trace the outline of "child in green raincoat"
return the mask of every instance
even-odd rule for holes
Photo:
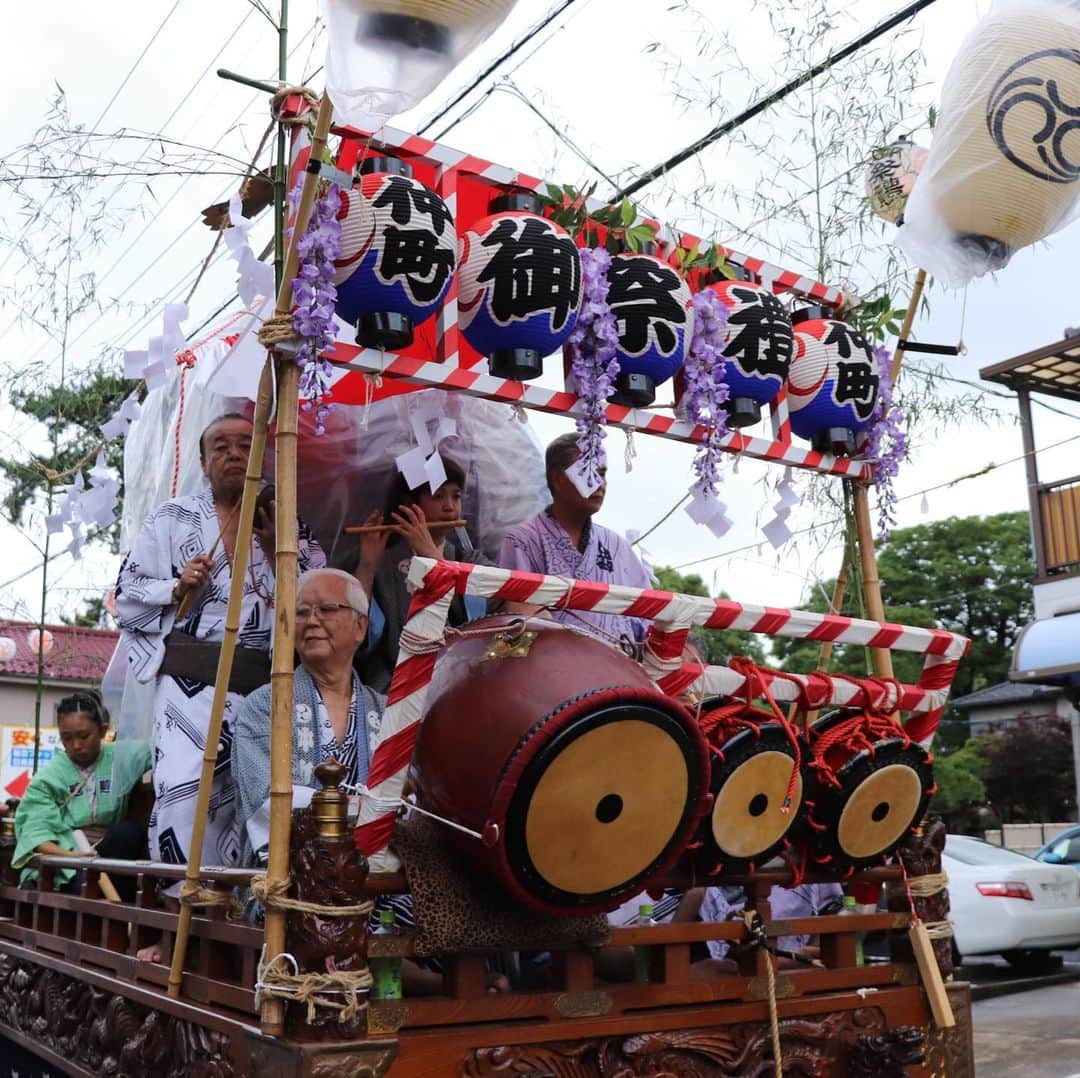
[[[34,775],[14,815],[17,843],[11,866],[22,869],[20,887],[35,887],[38,876],[37,868],[25,867],[34,853],[90,856],[77,850],[73,831],[90,826],[105,826],[108,830],[97,846],[96,855],[134,860],[139,858],[144,837],[135,822],[125,819],[129,794],[153,763],[148,743],[140,741],[103,742],[107,720],[100,702],[92,693],[78,692],[61,700],[56,712],[63,753],[57,753]],[[79,883],[75,869],[55,870],[55,888],[77,894]],[[114,881],[123,898],[129,901],[134,897],[135,877],[118,877]]]

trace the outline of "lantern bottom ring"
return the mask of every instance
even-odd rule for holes
[[[1004,268],[1010,260],[1014,252],[1013,248],[1005,242],[988,235],[973,233],[959,233],[954,239],[954,245],[967,255],[985,263],[989,271],[995,271]]]
[[[518,381],[526,381],[537,378],[543,373],[542,355],[538,350],[526,348],[509,348],[494,350],[489,356],[489,369],[492,376]]]
[[[413,340],[413,320],[407,316],[396,312],[370,312],[360,316],[357,322],[356,343],[364,347],[398,350],[410,345]]]
[[[761,407],[759,402],[751,398],[745,397],[732,397],[722,405],[727,415],[727,424],[729,428],[738,429],[754,425],[761,420]]]
[[[364,27],[358,33],[358,41],[365,36],[375,39],[379,39],[410,48],[423,50],[443,55],[450,54],[452,43],[452,33],[448,27],[420,17],[385,11],[376,11],[369,16]]]
[[[615,390],[608,398],[610,402],[623,407],[646,407],[655,402],[655,382],[648,374],[623,372],[617,375],[615,381]]]
[[[829,427],[814,433],[811,439],[812,448],[817,452],[837,456],[854,456],[858,449],[855,431],[849,428],[841,427]]]

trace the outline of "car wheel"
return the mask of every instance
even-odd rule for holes
[[[951,955],[954,968],[959,968],[962,964],[963,959],[958,947],[954,938],[951,942]]]
[[[1062,968],[1063,960],[1060,955],[1056,955],[1048,950],[1037,949],[1003,951],[1003,956],[1017,973],[1026,976],[1042,975],[1057,972]]]

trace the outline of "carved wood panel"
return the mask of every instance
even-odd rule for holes
[[[86,1070],[111,1078],[147,1078],[148,1074],[181,1078],[235,1078],[228,1036],[132,1002],[124,996],[108,993],[84,981],[0,954],[0,1022],[22,1033]]]
[[[487,1047],[468,1052],[461,1072],[469,1078],[504,1078],[541,1074],[559,1078],[631,1078],[641,1075],[687,1078],[734,1076],[741,1078],[772,1078],[775,1070],[768,1022],[752,1022],[727,1026],[678,1030],[536,1045]],[[817,1078],[846,1071],[849,1048],[859,1037],[884,1033],[887,1019],[879,1008],[865,1007],[808,1019],[783,1019],[780,1024],[784,1075]],[[889,1078],[890,1072],[882,1069],[877,1078]]]

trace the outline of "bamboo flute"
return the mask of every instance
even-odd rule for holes
[[[268,358],[261,376],[253,421],[252,437],[242,497],[223,639],[218,661],[211,715],[208,728],[188,856],[184,888],[198,885],[205,831],[223,718],[239,627],[239,619],[249,555],[255,507],[258,495],[273,396],[271,367]],[[182,901],[172,955],[167,992],[171,998],[179,998],[193,908]]]
[[[278,363],[278,403],[276,427],[276,519],[275,616],[271,682],[269,857],[266,876],[268,885],[289,878],[289,847],[292,805],[292,731],[294,630],[297,562],[296,467],[299,369],[290,356]],[[307,232],[319,183],[318,173],[308,171],[305,176],[276,304],[276,315],[287,315],[292,305],[292,282],[298,271],[300,238]],[[265,959],[268,963],[285,950],[285,910],[268,905],[265,922]],[[332,118],[332,104],[325,92],[320,103],[310,150],[310,162],[321,162]],[[265,1035],[280,1036],[284,1033],[284,1001],[272,997],[262,1001],[261,1028]]]
[[[392,531],[400,529],[401,525],[394,523],[387,524],[347,526],[342,529],[343,533],[354,535],[372,534],[387,531]],[[429,529],[439,529],[465,526],[468,522],[463,519],[428,521],[427,525]]]

